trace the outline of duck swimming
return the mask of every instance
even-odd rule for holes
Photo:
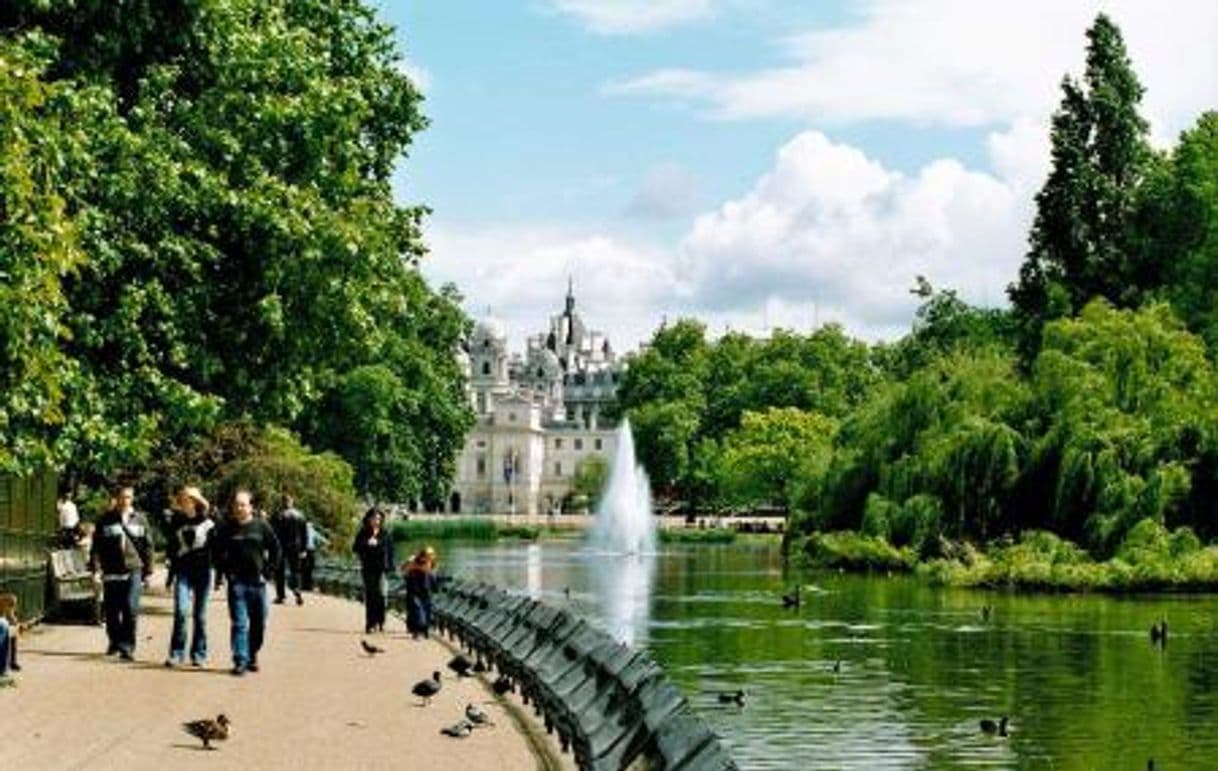
[[[1003,715],[996,724],[996,722],[988,718],[980,720],[980,728],[983,733],[1006,737],[1007,735],[1008,716]]]

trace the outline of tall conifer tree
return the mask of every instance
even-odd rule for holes
[[[1007,289],[1023,329],[1023,347],[1026,359],[1039,347],[1040,330],[1046,320],[1073,314],[1098,294],[1119,305],[1136,305],[1145,291],[1157,285],[1157,276],[1148,275],[1139,264],[1139,255],[1132,249],[1131,226],[1139,186],[1152,156],[1147,141],[1148,124],[1137,111],[1144,91],[1133,70],[1118,27],[1101,13],[1087,33],[1088,42],[1086,70],[1080,83],[1066,77],[1062,83],[1063,99],[1051,122],[1052,170],[1036,198],[1037,211],[1030,239],[1030,248],[1017,283]]]

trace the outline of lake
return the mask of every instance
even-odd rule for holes
[[[441,571],[513,588],[592,617],[616,637],[650,650],[746,769],[917,769],[921,768],[1144,769],[1153,757],[1159,770],[1218,768],[1218,597],[1185,595],[1129,597],[1018,594],[934,588],[912,577],[868,577],[833,573],[785,574],[777,541],[749,539],[730,545],[667,545],[652,559],[590,554],[577,541],[441,545]],[[978,721],[1010,715],[1010,737],[983,735]],[[1162,616],[1169,621],[1169,642],[1163,650],[1151,644],[1148,629]],[[747,692],[744,708],[719,706],[715,693],[740,688]],[[797,584],[803,586],[799,610],[784,610],[779,597]]]

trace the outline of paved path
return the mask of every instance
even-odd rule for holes
[[[0,690],[0,766],[16,769],[73,769],[283,768],[370,769],[406,768],[535,770],[542,767],[523,733],[479,680],[444,679],[442,692],[425,708],[409,693],[413,683],[445,665],[451,653],[437,641],[411,641],[402,630],[367,638],[388,652],[370,659],[359,650],[364,611],[359,603],[309,594],[303,607],[272,605],[268,641],[259,659],[262,670],[240,678],[230,675],[227,608],[222,593],[213,593],[209,613],[211,663],[203,670],[163,668],[171,625],[171,601],[163,591],[147,591],[138,630],[137,662],[127,664],[102,655],[106,639],[100,626],[45,626],[27,633],[21,641],[21,671],[17,687]],[[222,711],[232,719],[232,736],[215,751],[203,752],[198,741],[179,730],[183,720],[214,716]],[[458,720],[467,701],[483,703],[498,724],[458,741],[439,734],[439,729]],[[402,622],[390,619],[396,631]]]

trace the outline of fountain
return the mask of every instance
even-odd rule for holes
[[[590,572],[607,633],[627,645],[637,644],[649,625],[651,592],[656,568],[656,530],[652,514],[649,483],[646,473],[636,462],[632,432],[628,421],[624,419],[617,433],[617,447],[608,482],[597,511],[595,523],[585,553],[590,563]]]
[[[649,554],[655,551],[655,525],[652,513],[649,482],[645,471],[636,463],[633,436],[628,419],[623,421],[617,432],[617,446],[609,480],[597,510],[595,523],[590,539],[590,546],[597,551],[619,554]]]

